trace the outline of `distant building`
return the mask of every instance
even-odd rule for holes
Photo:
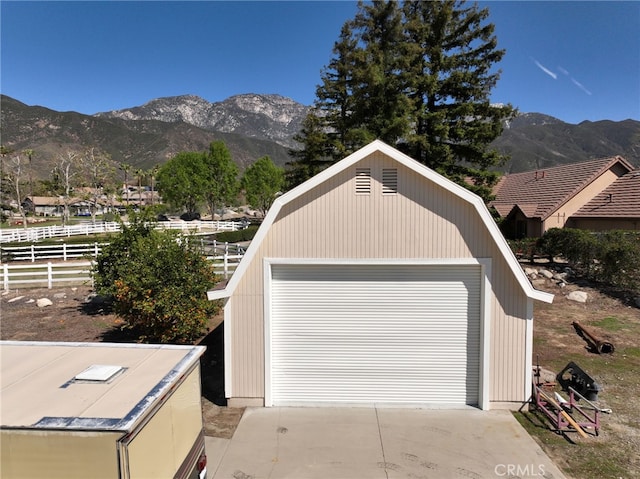
[[[502,219],[501,228],[504,235],[510,239],[529,237],[540,237],[549,229],[557,227],[570,227],[597,230],[614,229],[640,229],[640,176],[630,163],[620,156],[615,156],[521,173],[504,175],[494,189],[495,200],[491,203]],[[610,198],[611,204],[606,204]]]

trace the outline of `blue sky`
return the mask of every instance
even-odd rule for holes
[[[140,105],[154,98],[194,93],[214,103],[241,93],[277,93],[307,105],[312,104],[322,68],[329,63],[341,26],[357,12],[355,1],[290,1],[98,2],[34,2],[1,1],[0,85],[2,93],[30,105],[39,105],[60,111],[76,111],[89,114]],[[491,97],[493,102],[511,103],[523,112],[542,112],[567,121],[640,119],[640,2],[556,1],[551,2],[491,1],[479,4],[490,9],[490,21],[495,24],[499,47],[508,51],[499,66],[503,74]]]

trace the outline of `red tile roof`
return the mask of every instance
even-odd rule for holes
[[[491,204],[503,217],[513,209],[516,203],[527,216],[544,220],[553,214],[556,210],[600,176],[615,165],[620,164],[623,170],[631,171],[634,167],[623,158],[619,156],[611,157],[564,165],[528,172],[505,175],[498,183],[494,189],[495,200]]]
[[[574,217],[605,218],[640,218],[640,170],[635,170],[621,177],[586,204],[577,212],[573,215]]]

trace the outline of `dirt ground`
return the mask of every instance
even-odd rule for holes
[[[558,280],[539,278],[533,280],[535,288],[553,293],[555,297],[553,304],[536,303],[534,311],[534,362],[555,374],[572,360],[595,378],[601,388],[597,403],[599,407],[612,409],[613,415],[602,414],[600,435],[583,439],[574,434],[561,434],[551,431],[549,421],[538,413],[525,411],[516,417],[568,477],[575,479],[596,477],[627,478],[640,478],[640,416],[637,399],[640,395],[640,310],[631,298],[621,298],[610,295],[591,285],[568,281],[558,284]],[[6,292],[0,297],[0,340],[92,341],[132,341],[131,337],[121,329],[122,322],[99,301],[89,301],[90,287],[72,287],[52,289],[29,289]],[[223,348],[223,326],[221,317],[212,319],[209,334],[199,342],[208,348],[202,359],[203,416],[207,435],[231,438],[244,410],[226,407],[224,395]],[[600,339],[614,343],[615,353],[602,355],[593,352],[572,326],[572,321],[578,321]],[[586,304],[567,300],[568,292],[582,290],[589,295]],[[49,298],[54,304],[39,308],[35,302],[40,298]]]
[[[554,374],[559,373],[572,361],[594,378],[600,387],[595,404],[602,409],[612,409],[612,414],[600,414],[601,428],[599,434],[583,439],[574,432],[563,434],[550,432],[550,421],[538,412],[525,413],[518,418],[534,438],[568,477],[576,479],[599,478],[640,478],[640,413],[638,408],[640,393],[640,310],[634,297],[610,294],[592,285],[569,280],[565,283],[540,278],[532,280],[535,287],[555,294],[553,304],[535,303],[534,308],[534,334],[533,361]],[[611,342],[615,349],[613,354],[599,354],[578,334],[572,322],[577,322],[598,340]],[[587,303],[580,303],[567,299],[568,293],[578,290],[588,293]],[[569,398],[557,383],[554,390]],[[564,265],[554,265],[557,272],[564,271]],[[537,268],[549,266],[537,263]]]

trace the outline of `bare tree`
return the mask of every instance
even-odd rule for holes
[[[34,154],[35,156],[35,151],[32,149],[25,149],[24,151],[23,149],[23,154],[27,156],[28,160],[28,172],[29,192],[29,196],[33,196],[33,181],[32,172],[33,174],[32,161]]]
[[[81,165],[81,156],[78,152],[72,151],[68,151],[58,156],[55,163],[53,173],[57,178],[59,182],[63,204],[63,216],[62,221],[63,225],[68,224],[70,215],[69,206],[73,193],[73,188],[78,175],[78,171]]]
[[[84,173],[85,173],[85,180],[89,187],[89,191],[84,197],[90,201],[90,210],[92,221],[95,225],[98,202],[104,194],[105,186],[114,175],[115,169],[112,161],[109,155],[92,147],[87,150],[81,161]]]
[[[23,206],[25,184],[27,173],[27,165],[24,157],[19,154],[17,154],[10,157],[6,165],[6,171],[3,171],[4,181],[9,188],[12,199],[17,203],[17,207],[22,219],[23,226],[27,229],[27,223],[26,212]]]

